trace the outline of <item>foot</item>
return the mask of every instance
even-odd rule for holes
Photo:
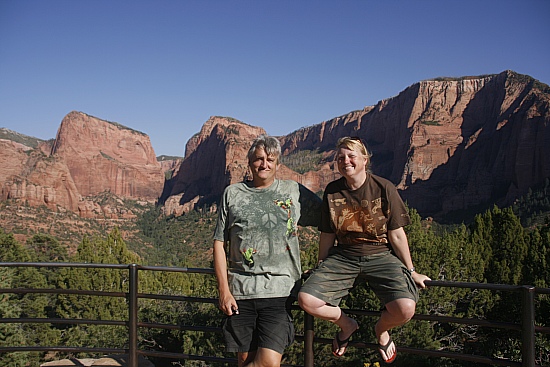
[[[381,344],[379,340],[379,342],[378,349],[381,356],[385,363],[388,364],[393,363],[396,358],[397,354],[397,352],[395,344],[391,338],[388,333],[389,338],[386,344]]]
[[[354,320],[355,326],[345,339],[341,339],[341,334],[344,334],[344,330],[340,330],[342,331],[336,333],[332,345],[332,351],[333,355],[337,357],[341,357],[346,352],[349,341],[352,335],[359,329],[359,326]]]

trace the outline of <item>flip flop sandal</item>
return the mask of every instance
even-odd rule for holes
[[[378,348],[381,356],[384,362],[384,363],[389,364],[393,363],[395,361],[397,354],[397,347],[392,357],[387,360],[385,360],[383,359],[382,350],[386,356],[387,357],[388,356],[387,351],[390,346],[393,342],[391,335],[386,345],[383,345],[379,344]]]
[[[347,345],[349,342],[351,337],[359,328],[356,329],[356,330],[352,332],[349,337],[343,340],[340,340],[339,336],[339,332],[336,332],[334,340],[335,340],[337,345],[337,349],[333,349],[332,354],[336,357],[340,357],[344,355],[347,349]],[[341,348],[345,348],[343,353],[339,354],[337,353]],[[334,341],[333,342],[333,346],[334,348]]]

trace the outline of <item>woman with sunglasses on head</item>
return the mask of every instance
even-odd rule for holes
[[[335,335],[332,346],[332,353],[338,357],[344,354],[352,334],[360,327],[355,320],[344,313],[338,306],[342,298],[348,294],[358,276],[364,276],[370,287],[383,304],[381,315],[374,328],[380,354],[385,363],[392,363],[397,355],[397,349],[389,333],[390,329],[405,324],[414,316],[418,293],[417,285],[423,289],[429,277],[416,272],[411,258],[407,237],[403,228],[411,222],[405,206],[395,187],[390,181],[372,174],[368,169],[370,156],[361,139],[345,137],[338,140],[336,158],[339,172],[343,177],[328,184],[324,194],[320,230],[321,231],[318,257],[319,263],[301,288],[298,299],[301,307],[311,315],[334,323],[342,329]]]

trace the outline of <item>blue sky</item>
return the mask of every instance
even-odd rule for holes
[[[271,135],[284,135],[303,127],[316,124],[392,97],[418,81],[443,76],[457,77],[468,75],[495,74],[510,69],[550,85],[550,0],[387,0],[383,1],[351,0],[231,0],[145,1],[93,0],[0,0],[0,126],[41,139],[54,138],[63,117],[73,109],[141,131],[149,135],[157,155],[183,155],[186,143],[211,115],[228,116],[265,129]]]

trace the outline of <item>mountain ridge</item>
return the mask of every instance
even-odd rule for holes
[[[503,73],[452,78],[439,77],[414,83],[395,96],[308,127],[303,127],[280,137],[284,158],[306,151],[315,152],[316,162],[310,170],[303,168],[297,172],[282,164],[279,178],[293,179],[316,191],[322,191],[327,183],[339,176],[333,162],[335,141],[342,136],[357,136],[363,139],[372,153],[372,169],[374,173],[387,178],[396,185],[404,199],[422,215],[441,219],[450,214],[495,204],[508,205],[530,187],[542,183],[550,174],[550,140],[549,123],[550,87],[528,76],[507,70]],[[81,210],[83,198],[103,191],[138,200],[158,201],[166,215],[181,215],[189,210],[215,207],[225,186],[247,178],[246,152],[252,139],[266,130],[250,125],[231,117],[212,116],[186,144],[184,159],[156,157],[147,135],[117,123],[109,122],[74,110],[64,118],[55,140],[40,142],[40,151],[17,146],[0,136],[0,143],[5,147],[0,157],[12,170],[0,176],[3,200],[12,199],[25,200],[26,196],[9,194],[11,188],[26,177],[22,172],[35,172],[39,161],[48,168],[36,176],[52,171],[53,162],[70,167],[57,180],[64,184],[49,182],[42,190],[37,176],[18,191],[28,193],[28,185],[34,185],[35,198],[32,205],[47,201],[54,211],[58,204],[69,210]],[[70,193],[72,185],[77,186],[77,194],[70,200],[60,200],[56,187],[63,187]],[[79,140],[80,148],[70,141],[84,134],[93,144]],[[107,178],[103,182],[95,182],[100,172]],[[100,217],[106,212],[95,208]],[[108,139],[112,143],[106,144],[100,139]],[[59,134],[69,130],[67,137]]]
[[[357,136],[362,138],[372,152],[372,171],[389,179],[397,186],[405,200],[424,216],[433,216],[440,220],[447,215],[480,206],[489,207],[494,204],[509,205],[530,187],[539,184],[550,175],[550,162],[545,157],[550,156],[549,107],[548,87],[532,78],[508,70],[501,73],[483,76],[421,81],[408,87],[396,96],[380,101],[376,104],[308,127],[301,128],[280,138],[284,156],[303,150],[318,151],[325,157],[319,166],[326,169],[321,172],[309,172],[292,178],[303,183],[308,182],[311,188],[322,188],[327,182],[322,180],[332,175],[337,176],[333,161],[335,141],[342,136]],[[193,205],[202,205],[201,193],[175,184],[176,189],[163,197],[168,201],[177,197],[181,208],[192,203],[184,196],[192,191]],[[173,177],[175,182],[188,173],[185,169],[180,176]],[[211,137],[204,134],[198,140],[205,141]],[[185,159],[193,154],[196,147],[192,147]],[[222,146],[225,140],[217,140]]]

